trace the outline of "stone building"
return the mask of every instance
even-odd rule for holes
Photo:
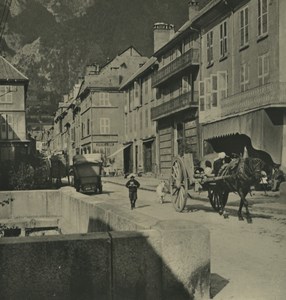
[[[120,89],[124,91],[125,98],[124,121],[125,134],[123,143],[124,145],[122,149],[124,152],[124,173],[139,172],[150,173],[157,174],[157,167],[156,142],[156,123],[151,120],[151,109],[155,104],[154,90],[151,85],[151,77],[156,66],[156,58],[151,57],[145,64],[126,81],[121,85]]]
[[[199,136],[200,132],[198,124],[198,102],[197,81],[200,62],[199,58],[200,44],[198,31],[191,28],[191,18],[197,13],[198,7],[190,2],[189,15],[189,19],[177,32],[170,35],[169,41],[157,49],[153,55],[158,61],[158,70],[155,71],[152,77],[152,86],[155,90],[155,102],[154,106],[151,110],[151,120],[157,122],[157,139],[159,172],[163,175],[169,174],[173,157],[177,155],[183,155],[186,153],[192,153],[195,158],[200,156]],[[163,27],[167,30],[173,30],[173,27]],[[163,24],[155,25],[160,27],[161,32]]]
[[[20,156],[27,154],[29,150],[29,140],[27,140],[26,123],[26,99],[29,79],[24,75],[5,59],[4,57],[0,56],[0,160],[1,162],[9,160],[13,161],[22,157]]]
[[[108,157],[121,148],[124,135],[124,97],[123,92],[119,90],[120,85],[125,81],[139,68],[146,62],[147,58],[142,56],[134,47],[130,47],[102,66],[95,64],[87,66],[85,75],[78,86],[78,83],[72,92],[65,97],[64,101],[60,103],[55,118],[55,123],[53,137],[53,152],[60,151],[66,152],[69,156],[70,161],[75,154],[82,154],[101,153],[107,163]],[[117,154],[114,162],[114,168],[119,169],[123,169],[123,156],[121,151],[121,156]]]
[[[212,147],[216,152],[223,151],[229,154],[234,153],[243,154],[246,148],[249,155],[263,157],[270,163],[274,162],[286,167],[286,116],[285,112],[286,102],[286,73],[285,69],[286,62],[283,56],[286,49],[285,21],[286,17],[286,1],[254,0],[243,1],[229,0],[227,1],[212,1],[202,9],[192,22],[192,27],[198,29],[201,35],[201,56],[199,94],[200,101],[199,118],[202,128],[204,147],[203,154],[208,154]]]

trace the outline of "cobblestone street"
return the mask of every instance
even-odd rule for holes
[[[182,213],[175,212],[168,195],[164,204],[159,203],[156,193],[141,189],[138,193],[137,208],[131,212],[126,188],[117,184],[106,182],[109,178],[105,178],[104,186],[102,195],[91,195],[90,197],[100,198],[126,208],[126,211],[130,211],[134,216],[144,214],[155,217],[160,220],[167,220],[178,219],[191,220],[208,228],[211,234],[211,271],[212,275],[211,290],[214,299],[218,300],[233,299],[249,300],[260,299],[284,299],[286,289],[284,284],[286,277],[285,271],[286,265],[285,249],[286,245],[286,216],[283,211],[284,204],[279,204],[280,210],[269,208],[270,203],[260,204],[258,209],[251,208],[253,219],[253,224],[239,221],[236,215],[238,207],[233,198],[227,208],[230,213],[229,219],[225,219],[214,211],[208,201],[188,199],[186,210]]]

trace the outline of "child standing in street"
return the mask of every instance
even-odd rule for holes
[[[135,179],[135,175],[133,174],[130,175],[130,179],[126,184],[126,186],[129,190],[129,196],[131,207],[131,211],[134,207],[135,209],[135,205],[137,198],[137,189],[140,187],[140,183]]]

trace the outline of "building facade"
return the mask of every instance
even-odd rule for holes
[[[286,37],[283,31],[285,27],[286,9],[286,1],[262,0],[253,0],[243,1],[230,0],[226,1],[211,1],[206,7],[202,9],[192,22],[192,26],[200,31],[201,37],[201,58],[199,92],[200,105],[199,114],[199,119],[202,126],[202,146],[206,155],[211,151],[244,154],[246,148],[249,155],[264,158],[270,165],[274,162],[286,167],[286,135],[285,126],[286,117],[285,113],[286,101],[285,95],[286,81],[285,60],[282,55],[286,49]]]
[[[26,123],[26,101],[29,79],[25,76],[13,66],[3,57],[0,56],[0,161],[14,161],[21,158],[24,155],[29,153],[29,140],[27,140]]]
[[[156,174],[158,171],[157,166],[158,164],[156,150],[156,123],[151,120],[151,108],[155,106],[154,88],[153,90],[151,80],[154,69],[156,65],[156,58],[152,57],[119,88],[124,92],[125,99],[124,118],[124,129],[125,134],[123,143],[124,159],[124,173],[138,172],[151,173]]]
[[[53,137],[54,151],[65,151],[69,156],[70,161],[75,154],[80,154],[101,153],[106,163],[110,161],[109,157],[121,148],[124,135],[124,97],[123,92],[119,90],[120,85],[125,81],[139,68],[146,62],[147,58],[142,56],[134,47],[130,47],[101,67],[95,64],[86,67],[86,73],[80,84],[75,86],[71,94],[66,96],[64,100],[59,106],[58,110],[55,117],[55,123]],[[112,159],[112,164],[115,169],[123,169],[123,152]]]
[[[157,123],[157,140],[159,172],[164,176],[169,175],[173,157],[187,153],[192,153],[195,158],[200,158],[200,149],[199,145],[200,132],[198,124],[198,102],[197,81],[199,70],[199,48],[200,44],[198,31],[192,29],[188,20],[171,38],[165,45],[160,48],[152,55],[158,59],[158,68],[154,73],[152,77],[152,86],[155,90],[155,104],[151,111],[151,119]],[[190,5],[190,19],[196,11],[197,13],[198,7]]]

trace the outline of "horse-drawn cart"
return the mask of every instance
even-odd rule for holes
[[[214,210],[222,214],[228,198],[230,192],[236,192],[240,195],[241,201],[238,213],[239,219],[243,219],[241,213],[242,206],[244,205],[248,216],[249,214],[247,203],[245,198],[250,189],[251,186],[261,179],[261,172],[264,166],[264,162],[257,158],[238,159],[232,162],[226,167],[224,171],[219,173],[219,176],[208,177],[202,174],[196,175],[193,160],[192,154],[186,154],[182,157],[174,157],[171,168],[170,185],[170,192],[173,205],[176,211],[181,212],[185,209],[187,199],[192,196],[195,189],[196,182],[202,186],[204,190],[208,192],[208,198]]]
[[[208,191],[208,197],[213,208],[218,211],[222,208],[222,204],[227,202],[228,196],[228,192],[223,192],[217,189],[217,181],[225,179],[222,177],[213,177],[207,178],[200,174],[195,175],[195,169],[194,167],[192,154],[186,154],[182,157],[175,157],[172,163],[170,183],[170,191],[173,205],[176,211],[180,212],[184,210],[188,198],[191,197],[192,198],[191,194],[195,188],[195,183],[198,181],[203,188]]]

